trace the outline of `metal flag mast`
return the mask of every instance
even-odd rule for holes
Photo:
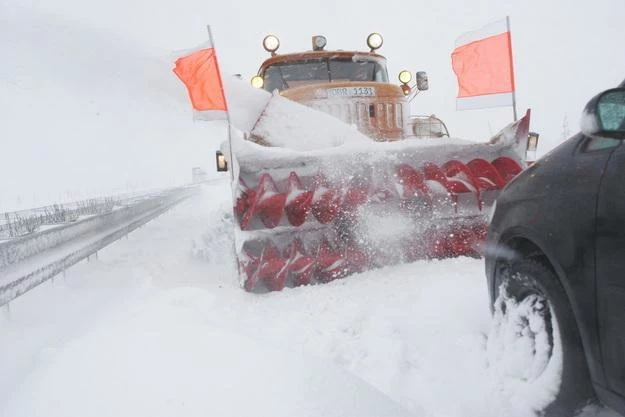
[[[508,34],[508,43],[510,66],[510,71],[512,91],[512,97],[513,117],[514,121],[518,120],[517,116],[516,101],[516,92],[514,70],[514,66],[512,50],[511,31],[510,24],[510,20],[509,16],[506,16],[506,26]]]
[[[234,175],[232,167],[233,163],[232,144],[232,140],[231,123],[228,103],[226,97],[220,68],[218,64],[217,51],[214,41],[210,25],[207,25],[207,30],[211,46],[214,50],[214,58],[217,65],[217,74],[219,81],[220,88],[223,96],[226,109],[226,116],[228,136],[229,154],[229,158],[228,160],[231,166],[227,171],[230,171],[231,181],[234,181]]]
[[[232,149],[232,131],[231,122],[228,103],[226,97],[220,68],[218,64],[217,53],[211,30],[210,25],[207,25],[208,34],[211,45],[214,50],[214,54],[217,70],[217,74],[226,109],[226,115],[228,134],[229,160],[228,160],[231,166],[228,170],[230,172],[231,182],[231,187],[235,188],[234,169],[234,163]],[[237,241],[236,222],[235,224],[235,231],[234,235],[235,237],[232,242],[232,247],[235,253],[237,253]],[[242,274],[240,263],[236,261],[236,265],[238,276]]]

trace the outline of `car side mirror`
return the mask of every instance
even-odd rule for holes
[[[420,71],[416,72],[416,84],[417,90],[422,91],[428,90],[429,89],[429,85],[427,73],[423,71]]]
[[[582,132],[587,135],[593,135],[618,139],[625,139],[625,88],[615,88],[603,92],[591,99],[586,106],[582,118]]]

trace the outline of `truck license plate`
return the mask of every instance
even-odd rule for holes
[[[371,87],[341,87],[337,88],[333,88],[327,89],[327,94],[328,98],[337,97],[366,97],[375,96],[375,88]]]

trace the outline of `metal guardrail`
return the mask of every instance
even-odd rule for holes
[[[133,204],[39,232],[0,243],[0,306],[5,304],[94,253],[158,216],[194,193],[195,187],[173,189],[145,198],[137,198]]]
[[[121,207],[136,203],[137,201],[159,195],[162,191],[147,193],[130,193],[83,200],[66,203],[62,203],[22,210],[0,213],[0,240],[16,238],[38,232],[42,227],[74,222],[83,217],[97,215],[109,212],[117,207]]]

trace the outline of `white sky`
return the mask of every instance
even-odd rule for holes
[[[619,84],[625,77],[622,18],[625,14],[625,0],[566,1],[438,0],[429,2],[369,1],[345,1],[337,2],[180,0],[172,3],[153,0],[109,0],[101,3],[76,0],[14,0],[0,4],[0,48],[3,58],[0,73],[0,207],[13,204],[18,199],[27,206],[48,198],[93,194],[188,182],[192,165],[201,165],[212,172],[214,152],[226,133],[218,126],[193,122],[184,88],[171,72],[171,52],[195,46],[206,39],[205,25],[211,23],[222,68],[225,73],[241,73],[248,79],[267,56],[260,44],[264,34],[275,33],[281,38],[283,53],[310,48],[310,36],[323,33],[328,39],[328,49],[365,49],[366,34],[376,30],[384,35],[385,43],[380,52],[387,57],[392,78],[402,69],[428,71],[431,89],[413,101],[413,110],[420,114],[435,114],[445,120],[454,136],[482,140],[511,120],[511,108],[455,112],[456,83],[449,58],[457,36],[509,15],[511,19],[519,114],[532,107],[532,129],[541,133],[540,155],[561,141],[563,118],[567,116],[571,133],[578,130],[579,115],[588,98],[602,90]]]

